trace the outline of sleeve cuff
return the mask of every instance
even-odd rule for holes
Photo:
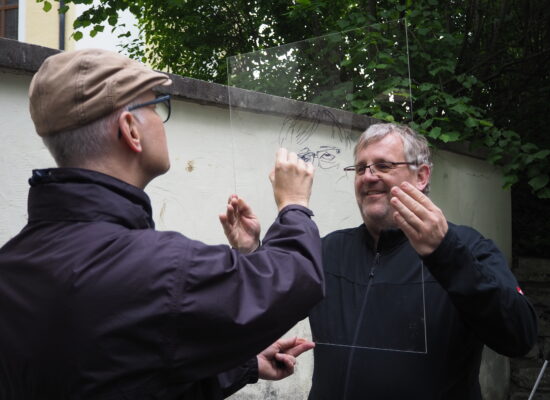
[[[281,217],[288,212],[293,210],[300,211],[309,216],[310,217],[314,216],[314,214],[310,209],[300,205],[295,204],[291,204],[286,206],[281,210],[280,210],[278,215],[279,219]]]

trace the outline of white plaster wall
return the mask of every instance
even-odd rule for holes
[[[18,232],[26,222],[27,214],[27,196],[28,186],[27,181],[31,174],[31,169],[39,167],[54,166],[53,161],[47,150],[43,147],[40,138],[34,133],[34,127],[29,115],[27,93],[30,77],[26,76],[9,74],[0,72],[0,108],[1,112],[0,121],[0,235],[0,243],[4,243]]]
[[[224,210],[227,196],[235,191],[247,199],[260,217],[264,234],[276,212],[267,176],[272,166],[282,122],[280,117],[251,114],[245,116],[246,124],[234,124],[232,130],[228,109],[174,100],[171,120],[166,124],[172,167],[168,173],[152,182],[146,190],[152,199],[155,219],[159,230],[177,230],[190,237],[212,244],[226,242],[216,215]],[[4,243],[21,229],[26,221],[26,209],[27,181],[33,168],[53,167],[54,163],[35,133],[28,111],[27,93],[30,76],[0,72],[0,144],[0,243]],[[473,226],[495,241],[508,257],[511,251],[511,209],[509,192],[501,190],[501,175],[485,162],[444,151],[437,151],[434,157],[435,169],[432,185],[432,197],[452,222]],[[353,164],[352,148],[334,137],[329,128],[320,126],[308,144],[312,149],[325,145],[333,145],[341,150],[334,162],[334,168],[317,168],[311,203],[322,235],[340,228],[355,226],[361,222],[353,194],[353,176],[344,174],[340,168]],[[313,365],[311,353],[300,357],[296,374],[282,382],[264,382],[249,386],[235,395],[232,399],[305,399],[309,390]],[[488,385],[506,381],[506,360],[488,356],[495,367],[485,368],[481,380]],[[288,334],[310,337],[307,321],[303,321]],[[288,146],[295,149],[301,147],[289,140]],[[493,370],[504,371],[496,375]]]

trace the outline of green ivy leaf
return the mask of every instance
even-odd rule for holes
[[[489,121],[481,119],[477,121],[479,122],[479,124],[485,127],[493,127],[493,124]]]
[[[537,191],[541,189],[547,185],[550,179],[548,175],[544,174],[536,177],[528,181],[529,185],[533,188],[533,190]]]
[[[421,108],[417,110],[416,111],[417,115],[418,115],[423,118],[427,113],[427,110],[425,108]]]
[[[539,149],[538,148],[538,147],[532,143],[528,143],[526,144],[521,146],[521,150],[524,152],[531,152]]]
[[[469,117],[468,117],[465,122],[465,125],[470,128],[473,128],[478,126],[478,121],[476,119]]]
[[[456,98],[445,93],[443,93],[443,96],[446,104],[450,106],[455,104],[460,101]]]
[[[503,187],[504,189],[508,189],[512,186],[519,181],[519,177],[515,174],[509,174],[511,175],[506,175],[504,178],[504,182]]]
[[[52,7],[52,4],[48,1],[44,1],[43,10],[46,12],[50,11]]]
[[[436,139],[440,137],[441,133],[441,129],[440,127],[436,127],[432,129],[431,129],[428,135],[433,138]]]
[[[422,91],[429,91],[433,90],[434,86],[433,84],[429,83],[422,83],[418,88]]]
[[[459,103],[450,108],[454,111],[460,114],[466,113],[465,112],[469,109],[467,108],[469,107],[462,103]]]
[[[433,123],[433,119],[429,119],[421,123],[421,129],[426,129],[430,127]]]
[[[536,153],[532,156],[535,159],[545,159],[549,154],[550,156],[550,150],[542,150]]]
[[[550,188],[547,187],[537,192],[537,196],[542,199],[550,199]]]
[[[74,40],[77,41],[81,40],[83,36],[83,33],[80,31],[75,31],[73,35]]]
[[[451,142],[457,141],[460,137],[460,133],[455,131],[447,133],[445,133],[440,136],[439,139],[446,143]]]

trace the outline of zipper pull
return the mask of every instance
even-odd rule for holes
[[[376,269],[376,268],[379,264],[380,257],[380,253],[378,252],[376,252],[374,262],[374,264],[371,269],[369,275],[369,279],[375,278],[374,277],[374,273]]]
[[[374,261],[374,265],[377,266],[379,265],[380,261],[380,253],[378,252],[376,252]]]

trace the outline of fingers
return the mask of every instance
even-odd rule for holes
[[[270,174],[270,179],[273,186],[275,200],[279,210],[290,204],[295,204],[302,205],[306,207],[308,206],[311,193],[311,188],[313,180],[314,169],[312,164],[306,163],[293,152],[287,152],[289,151],[281,147],[276,154],[276,161],[274,170]]]
[[[287,161],[290,163],[295,164],[299,162],[297,161],[302,161],[303,164],[303,160],[299,159],[296,153],[287,151]],[[285,151],[287,150],[285,149],[284,149]]]
[[[302,160],[300,161],[304,162],[304,163],[309,174],[314,175],[314,167],[312,163],[310,162],[305,162]]]
[[[296,364],[296,358],[288,354],[281,353],[277,353],[275,356],[276,361],[281,362],[282,362],[284,366],[286,371],[290,374],[294,373],[294,369]]]
[[[299,158],[295,152],[290,152],[284,148],[280,148],[276,154],[276,158],[275,169],[270,173],[274,174],[278,168],[285,167],[296,166],[298,170],[306,170],[310,173],[314,173],[314,168],[312,163],[308,162],[306,163],[303,159]]]
[[[306,351],[310,350],[315,347],[315,343],[311,341],[301,338],[288,338],[286,339],[279,339],[276,343],[279,348],[279,351],[282,353],[288,354],[292,356],[297,357]]]
[[[418,231],[409,224],[405,218],[396,211],[393,215],[395,221],[400,229],[404,232],[407,237],[414,241],[418,239]]]
[[[422,205],[426,210],[432,211],[437,208],[433,202],[424,193],[414,186],[408,182],[403,182],[400,186],[401,190],[410,196],[410,198]]]
[[[422,206],[405,193],[398,188],[395,187],[390,190],[393,196],[390,201],[397,213],[396,213],[399,218],[395,220],[397,223],[406,221],[408,225],[414,229],[421,229],[423,223],[421,217],[425,217],[426,211],[421,209]]]
[[[282,338],[277,340],[274,344],[278,349],[278,351],[284,352],[288,349],[291,348],[297,344],[298,338],[296,337],[293,337],[289,338]]]
[[[228,226],[230,226],[234,225],[237,219],[237,213],[236,208],[232,205],[234,204],[228,204],[226,207],[226,217]]]
[[[252,213],[251,209],[245,201],[234,194],[231,194],[228,199],[228,203],[226,207],[226,214],[219,214],[220,220],[225,230],[226,226],[228,228],[236,223],[239,218],[240,214],[248,215]]]
[[[251,207],[246,203],[244,199],[240,198],[238,198],[237,203],[237,207],[239,214],[245,216],[249,216],[253,215],[253,213]]]
[[[231,245],[235,244],[233,243],[235,236],[234,227],[237,222],[238,217],[235,206],[237,202],[237,195],[231,195],[228,199],[228,203],[226,207],[226,214],[219,214],[218,217],[224,231],[225,236],[227,237]]]
[[[391,200],[395,208],[410,222],[415,222],[408,219],[407,216],[412,217],[413,214],[420,219],[424,219],[432,209],[433,203],[421,192],[407,182],[405,182],[398,187],[396,186],[391,189],[391,193],[394,197]],[[407,209],[410,213],[405,212]]]
[[[419,254],[424,256],[432,253],[440,244],[448,229],[447,221],[442,211],[424,194],[408,182],[404,182],[398,187],[393,187],[391,190],[392,197],[390,201],[395,210],[393,217],[397,225],[407,236],[411,244]]]
[[[276,163],[278,163],[285,162],[288,158],[288,150],[285,148],[279,148],[276,153]]]

